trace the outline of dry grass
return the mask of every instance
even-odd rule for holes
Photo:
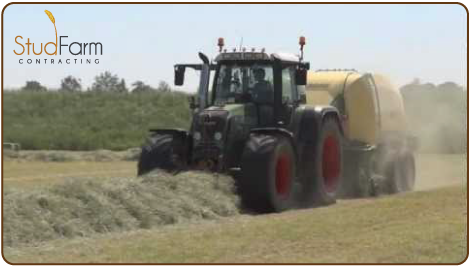
[[[465,155],[461,154],[416,154],[417,175],[416,188],[418,190],[427,190],[434,189],[451,185],[461,185],[466,183],[467,177],[467,159]]]
[[[124,176],[108,179],[97,177],[92,179],[72,176],[87,171],[90,177],[95,172],[116,172],[125,163],[134,175],[136,162],[103,162],[98,163],[70,162],[25,162],[9,161],[4,163],[4,173],[17,180],[5,181],[8,188],[4,197],[4,229],[5,257],[12,262],[136,262],[140,263],[157,262],[313,262],[320,263],[343,262],[461,262],[466,255],[466,193],[461,186],[465,182],[466,158],[462,155],[419,155],[417,159],[418,171],[417,186],[422,192],[371,199],[340,201],[336,206],[259,216],[238,216],[226,218],[221,216],[238,215],[237,198],[233,193],[231,181],[228,177],[215,178],[211,175],[189,172],[173,177],[158,173],[145,178]],[[58,172],[68,169],[70,179],[43,180],[38,178],[41,173],[54,174],[54,169]],[[215,221],[197,221],[204,218],[219,219]],[[30,183],[18,183],[27,177]],[[27,186],[44,186],[33,190]],[[43,181],[61,183],[52,185]]]
[[[72,180],[94,179],[98,180],[106,178],[122,178],[135,176],[137,172],[136,167],[136,162],[126,161],[94,162],[85,162],[81,161],[67,162],[19,161],[14,161],[8,160],[3,163],[4,167],[3,174],[3,182],[5,188],[20,188],[24,189],[28,188],[44,186],[62,182],[67,179]]]
[[[8,249],[4,252],[7,260],[11,262],[95,263],[118,262],[149,263],[244,263],[248,262],[267,263],[361,263],[457,263],[463,261],[466,255],[466,203],[464,191],[459,187],[385,197],[372,200],[357,200],[342,202],[331,207],[292,211],[279,214],[256,216],[239,216],[222,219],[218,221],[176,225],[155,229],[106,235],[88,239],[77,239],[56,241],[37,248],[17,249]]]
[[[137,160],[140,153],[140,148],[133,148],[125,151],[98,150],[94,151],[71,151],[49,150],[24,150],[16,152],[9,150],[4,150],[4,156],[6,160],[29,161],[61,162],[80,161],[93,161],[97,162],[116,161],[133,161]]]
[[[199,219],[212,219],[223,216],[238,214],[238,198],[234,193],[232,179],[224,176],[218,176],[197,172],[189,172],[181,173],[175,176],[163,172],[157,171],[145,176],[137,178],[95,179],[67,180],[62,183],[33,190],[25,190],[14,188],[5,190],[3,199],[4,211],[4,227],[3,245],[7,247],[15,247],[28,244],[32,245],[50,240],[63,238],[84,237],[96,234],[143,229],[164,225]]]

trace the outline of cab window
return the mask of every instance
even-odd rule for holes
[[[283,103],[292,103],[295,98],[296,91],[295,90],[295,69],[292,67],[287,67],[282,70],[282,99]]]

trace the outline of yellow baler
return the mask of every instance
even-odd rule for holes
[[[344,137],[345,173],[351,177],[344,186],[346,195],[363,195],[359,186],[368,183],[377,183],[374,179],[380,174],[399,174],[393,176],[400,176],[401,172],[414,172],[414,159],[412,155],[413,146],[407,130],[407,123],[402,96],[399,90],[391,84],[385,76],[374,74],[362,73],[352,70],[322,70],[318,71],[310,71],[307,76],[307,83],[305,87],[306,101],[309,106],[330,105],[336,107],[341,114]],[[409,190],[414,182],[414,175],[412,182],[405,181],[403,185],[398,186]],[[389,191],[399,191],[403,189],[393,189]]]

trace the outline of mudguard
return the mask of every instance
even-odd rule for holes
[[[283,128],[269,127],[265,127],[267,128],[254,128],[250,130],[250,135],[251,133],[268,134],[279,134],[285,136],[289,139],[292,140],[294,136],[293,137],[293,133]]]
[[[291,144],[294,151],[295,155],[297,155],[297,145],[294,139],[294,133],[284,128],[271,127],[267,127],[265,128],[255,128],[250,130],[250,135],[253,134],[262,134],[275,135],[279,135],[283,136],[287,138]]]
[[[341,123],[340,114],[338,110],[332,106],[302,106],[296,110],[296,112],[294,116],[293,127],[295,135],[294,137],[296,141],[301,143],[308,144],[314,144],[318,132],[321,128],[324,120],[326,116],[332,116],[338,120],[340,130],[343,135],[343,128]]]
[[[189,135],[187,131],[183,129],[150,129],[149,132],[156,134],[169,135],[173,135],[171,136],[182,138],[182,139],[186,139],[188,135]]]

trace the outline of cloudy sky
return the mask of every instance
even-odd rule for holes
[[[365,72],[378,72],[388,75],[399,86],[418,78],[424,82],[441,83],[445,81],[453,81],[463,85],[466,71],[466,13],[462,5],[439,5],[277,5],[53,5],[34,4],[30,5],[11,5],[6,8],[4,15],[4,88],[19,88],[28,80],[37,80],[47,86],[57,88],[62,78],[70,74],[81,79],[85,87],[90,86],[97,74],[104,71],[110,71],[125,79],[128,84],[140,80],[155,86],[162,80],[172,83],[173,79],[173,64],[178,63],[198,63],[197,52],[201,51],[213,58],[217,53],[217,37],[224,37],[228,48],[238,47],[243,37],[243,47],[265,48],[269,52],[289,52],[298,53],[298,36],[306,36],[305,58],[310,61],[312,69],[339,68],[353,68]],[[54,26],[45,13],[45,8],[53,13],[59,36],[69,36],[64,43],[78,42],[82,43],[99,42],[103,43],[103,55],[72,56],[65,46],[62,55],[50,56],[43,53],[37,57],[30,50],[30,55],[15,55],[13,51],[22,52],[22,47],[15,43],[15,37],[20,35],[24,38],[17,40],[25,46],[28,37],[38,53],[41,43],[55,42]],[[50,64],[51,57],[56,60],[77,59],[99,59],[99,64]],[[193,90],[197,85],[197,75],[189,73],[184,90]],[[27,64],[27,59],[32,59],[34,64]],[[41,64],[36,64],[35,59],[41,59]],[[53,45],[47,51],[53,51]],[[47,58],[47,64],[42,63]]]

